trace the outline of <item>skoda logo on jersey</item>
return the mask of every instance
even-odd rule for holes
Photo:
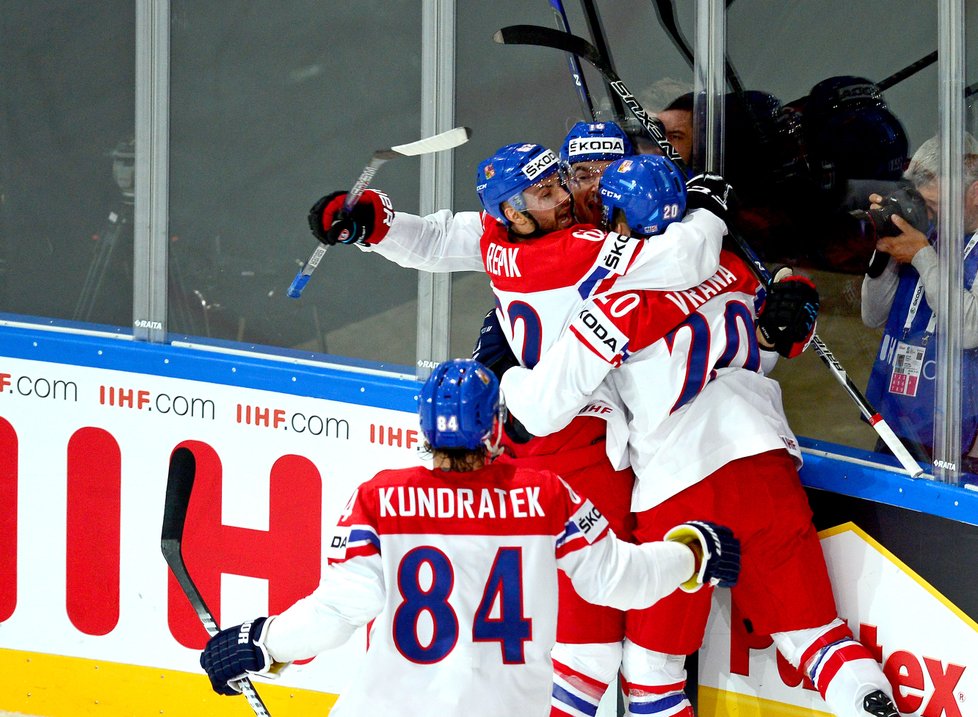
[[[522,167],[522,172],[530,181],[535,180],[558,162],[558,157],[549,149],[543,152]]]
[[[614,154],[622,156],[625,154],[623,138],[604,138],[597,137],[593,138],[580,138],[569,140],[567,152],[569,159],[580,155],[597,154]]]

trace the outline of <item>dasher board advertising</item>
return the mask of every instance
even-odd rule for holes
[[[893,688],[896,705],[901,714],[928,717],[967,717],[978,713],[978,586],[975,582],[974,546],[978,545],[978,527],[853,498],[809,490],[840,616],[880,663]],[[711,616],[706,642],[699,656],[699,717],[781,715],[788,717],[830,713],[811,684],[776,651],[769,636],[751,634],[728,593],[724,590]]]
[[[173,347],[138,348],[151,356],[129,361],[117,358],[131,347],[90,342],[77,357],[90,365],[76,365],[55,352],[38,351],[36,359],[0,354],[0,670],[4,674],[0,710],[31,714],[248,714],[244,700],[214,695],[198,661],[208,634],[169,572],[159,547],[169,456],[178,447],[188,447],[197,459],[197,475],[184,537],[184,559],[199,589],[221,627],[280,611],[316,588],[336,521],[356,486],[381,470],[426,463],[414,405],[419,384],[413,380],[384,379],[279,364],[193,356]],[[362,629],[347,644],[287,670],[274,684],[255,682],[271,712],[288,704],[286,713],[325,713],[358,667],[367,643]],[[296,394],[293,386],[318,373],[321,385],[315,397]],[[348,395],[368,395],[373,405],[348,402]],[[329,399],[331,390],[345,400]]]

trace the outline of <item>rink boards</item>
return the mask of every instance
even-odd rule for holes
[[[406,373],[381,373],[365,365],[326,366],[294,354],[262,358],[246,351],[217,352],[187,345],[152,345],[101,336],[83,336],[7,324],[0,328],[0,670],[0,709],[39,715],[136,714],[242,714],[246,703],[213,695],[197,661],[207,633],[169,575],[159,545],[168,456],[177,446],[189,446],[199,461],[195,496],[209,507],[187,520],[185,559],[207,603],[223,626],[282,609],[314,588],[334,523],[353,488],[382,469],[423,462],[414,411],[418,383]],[[908,711],[933,717],[978,714],[975,555],[978,551],[978,494],[911,482],[880,469],[858,468],[816,450],[804,469],[842,614],[865,641],[872,640]],[[762,642],[746,634],[726,603],[714,615],[700,663],[699,715],[808,714],[821,703]],[[366,645],[363,630],[346,645],[289,670],[273,685],[257,683],[271,713],[324,714],[357,668]]]

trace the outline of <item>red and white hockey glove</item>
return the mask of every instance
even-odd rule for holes
[[[377,244],[386,236],[395,215],[390,198],[383,192],[367,189],[349,213],[343,212],[343,205],[347,195],[347,191],[337,191],[323,197],[311,207],[308,217],[309,225],[313,234],[318,240],[327,245],[358,243],[364,245]]]
[[[679,587],[686,592],[695,592],[705,585],[724,587],[731,587],[736,584],[740,569],[740,543],[728,527],[705,521],[688,521],[670,529],[665,535],[664,540],[683,543],[691,549],[696,557],[693,576]]]
[[[801,354],[809,345],[815,332],[820,304],[819,294],[813,282],[806,277],[790,275],[790,269],[785,268],[776,273],[775,279],[767,289],[766,296],[758,312],[757,327],[764,344],[786,358],[793,358]]]

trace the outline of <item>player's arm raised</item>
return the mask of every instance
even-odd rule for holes
[[[313,236],[326,245],[351,244],[378,254],[402,266],[435,273],[457,271],[484,271],[479,243],[483,230],[482,218],[478,212],[460,212],[456,214],[443,210],[424,216],[394,211],[393,204],[384,192],[367,189],[347,217],[342,214],[345,191],[334,192],[319,199],[310,210],[308,220]]]

